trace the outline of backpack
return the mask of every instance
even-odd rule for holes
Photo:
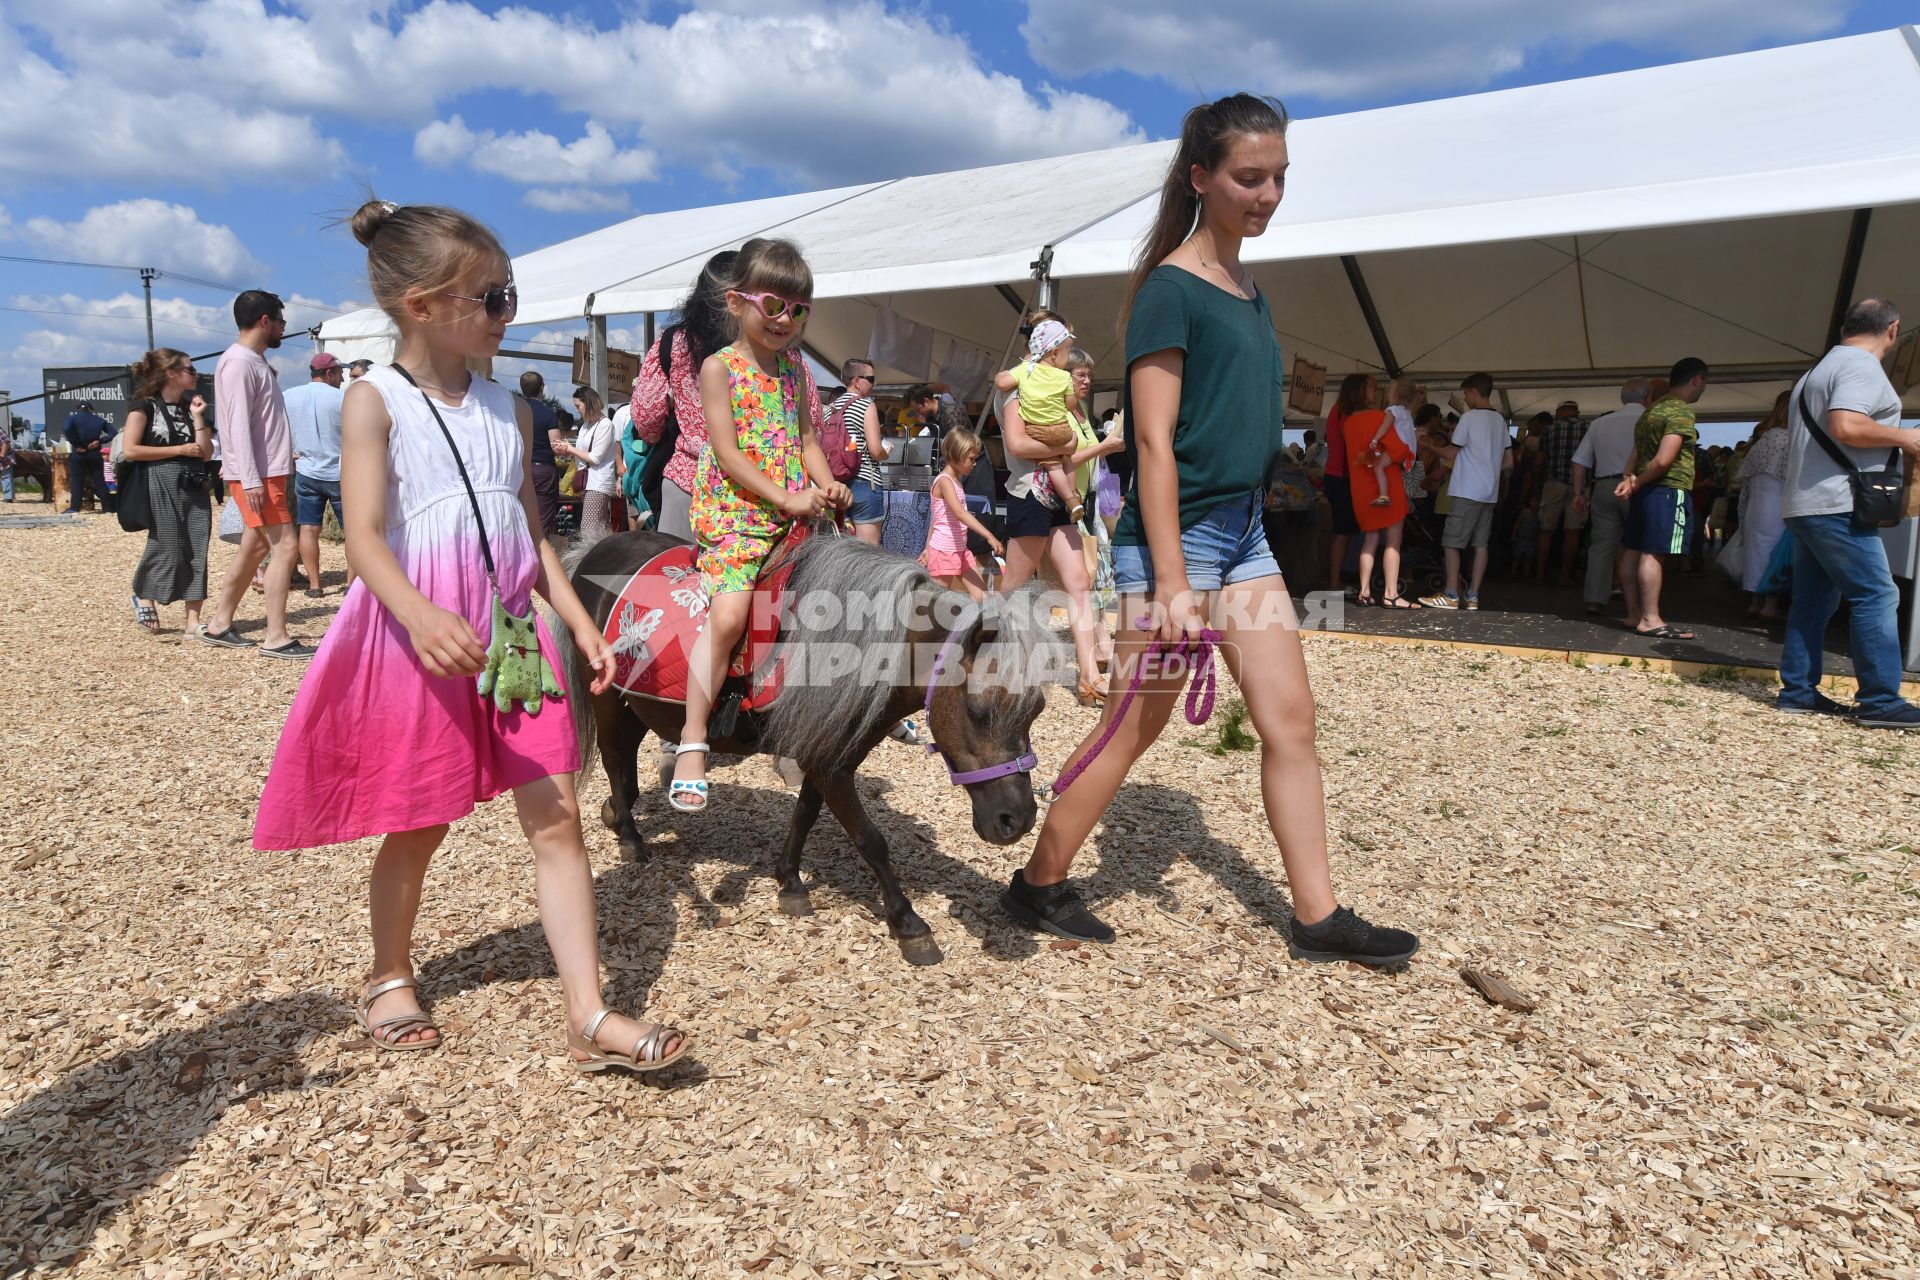
[[[819,431],[820,444],[829,464],[830,471],[835,480],[849,483],[857,476],[860,465],[860,455],[849,432],[845,419],[847,407],[857,398],[843,394],[829,411]]]

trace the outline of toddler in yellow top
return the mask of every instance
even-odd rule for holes
[[[1048,486],[1034,489],[1033,496],[1045,506],[1067,505],[1075,522],[1083,518],[1084,506],[1067,463],[1077,442],[1070,418],[1069,403],[1072,398],[1072,377],[1066,367],[1072,352],[1073,334],[1058,320],[1047,320],[1036,326],[1030,338],[1028,361],[995,377],[998,390],[1017,394],[1021,418],[1035,444],[1062,451],[1042,464]]]

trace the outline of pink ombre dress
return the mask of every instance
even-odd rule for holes
[[[485,801],[526,782],[579,769],[580,755],[566,702],[549,700],[536,715],[518,707],[503,714],[477,693],[476,676],[433,677],[415,656],[408,633],[361,580],[352,585],[295,696],[262,797],[253,837],[257,850],[313,847],[452,822]],[[365,378],[384,398],[391,421],[386,539],[406,576],[430,601],[469,620],[484,645],[491,637],[491,596],[473,510],[452,454],[421,393],[386,366],[376,366]],[[438,406],[465,463],[484,517],[505,606],[524,617],[541,566],[518,494],[526,465],[511,393],[476,377],[460,407]],[[544,620],[538,621],[541,650],[567,683]]]

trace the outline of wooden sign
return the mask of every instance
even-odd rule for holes
[[[1289,381],[1287,408],[1296,413],[1316,418],[1320,415],[1325,396],[1327,369],[1296,355]]]
[[[609,347],[607,353],[607,365],[608,373],[606,394],[610,407],[630,399],[633,387],[640,373],[642,357],[635,353]],[[577,385],[591,385],[591,366],[588,343],[584,338],[574,338],[572,378]]]
[[[1903,336],[1886,358],[1885,368],[1890,380],[1898,393],[1903,395],[1920,383],[1920,329]]]

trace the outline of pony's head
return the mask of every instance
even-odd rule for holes
[[[949,662],[957,663],[957,671],[943,671],[927,712],[927,728],[957,779],[978,772],[990,773],[1030,753],[1031,726],[1044,707],[1045,666],[1050,635],[1033,620],[1030,609],[994,603],[978,610],[952,634]],[[975,833],[990,843],[1005,845],[1020,839],[1032,828],[1037,812],[1030,772],[1020,771],[962,783],[970,798]]]
[[[795,759],[806,769],[854,768],[902,717],[919,713],[939,651],[949,654],[928,713],[928,728],[958,774],[1012,762],[1028,752],[1031,725],[1042,709],[1056,641],[1024,593],[981,610],[962,593],[944,590],[915,562],[848,537],[816,536],[799,549],[791,588],[798,602],[782,643],[789,679],[767,713],[765,749]],[[967,785],[976,833],[992,843],[1008,844],[1030,831],[1036,814],[1030,776],[1023,772]]]

